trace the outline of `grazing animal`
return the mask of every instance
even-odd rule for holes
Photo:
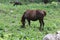
[[[34,1],[35,0],[31,0],[29,1],[33,3]]]
[[[57,1],[60,2],[60,0]]]
[[[11,2],[9,3],[14,3],[13,6],[18,5],[22,5],[22,3],[20,2]]]
[[[43,0],[43,1],[46,5],[49,1],[50,0]]]
[[[30,27],[30,21],[34,21],[39,20],[40,26],[39,30],[40,29],[42,31],[44,27],[44,21],[43,20],[45,15],[46,17],[46,12],[42,10],[29,10],[25,11],[23,15],[21,21],[22,23],[22,27],[25,27],[25,20],[26,18]]]

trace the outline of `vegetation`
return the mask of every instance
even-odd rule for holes
[[[12,1],[19,1],[23,3],[23,4],[27,4],[32,2],[36,3],[40,3],[44,1],[42,0],[1,0],[3,1],[0,0],[0,3],[8,3]],[[56,1],[55,2],[59,1],[60,2],[59,0],[44,0],[50,2]]]
[[[42,40],[42,39],[44,36],[45,35],[48,33],[54,33],[58,30],[60,30],[60,3],[54,2],[50,3],[52,4],[45,4],[41,3],[37,4],[38,3],[32,3],[27,5],[23,5],[13,6],[12,4],[8,4],[0,3],[0,40]],[[25,10],[26,12],[27,9],[31,9],[36,10],[36,9],[45,10],[47,14],[45,18],[44,19],[45,24],[44,29],[45,30],[41,32],[40,30],[39,32],[39,24],[38,20],[36,21],[31,21],[31,25],[30,27],[26,21],[26,28],[21,28],[21,18]]]

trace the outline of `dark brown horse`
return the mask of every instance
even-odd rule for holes
[[[42,1],[46,4],[49,3],[49,0],[44,0]]]
[[[22,5],[22,3],[20,2],[9,2],[14,4],[13,5],[13,6],[18,5]]]
[[[22,24],[22,27],[25,27],[25,19],[27,19],[29,26],[30,24],[31,19],[33,21],[39,20],[40,26],[39,30],[40,29],[42,32],[44,25],[44,21],[43,20],[45,15],[46,17],[46,12],[42,10],[28,10],[26,11],[25,11],[23,15],[21,20]]]

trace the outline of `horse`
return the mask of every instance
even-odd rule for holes
[[[43,1],[46,5],[49,1],[47,0],[43,0]]]
[[[17,1],[15,2],[11,2],[9,3],[14,3],[13,6],[18,5],[22,5],[22,3]]]
[[[41,32],[44,28],[44,21],[43,20],[45,15],[46,17],[46,11],[44,10],[26,10],[23,15],[21,19],[22,27],[25,27],[25,20],[26,18],[30,27],[30,21],[34,21],[39,20],[40,26],[39,30],[41,30]]]

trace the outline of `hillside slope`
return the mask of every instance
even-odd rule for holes
[[[40,4],[42,3],[38,4],[35,3],[33,4],[34,3],[27,5],[23,5],[19,6],[21,5],[15,6],[14,6],[11,4],[8,5],[4,4],[0,4],[0,40],[42,40],[43,36],[47,34],[48,33],[53,33],[57,31],[58,30],[60,30],[60,4],[56,3],[48,4],[44,5],[46,4]],[[36,9],[45,10],[47,14],[45,18],[44,19],[45,24],[44,29],[44,31],[40,32],[39,29],[39,21],[31,21],[31,26],[28,26],[27,20],[26,22],[26,26],[25,27],[27,28],[21,28],[21,18],[25,10],[26,12],[27,9],[31,9],[36,10]]]

